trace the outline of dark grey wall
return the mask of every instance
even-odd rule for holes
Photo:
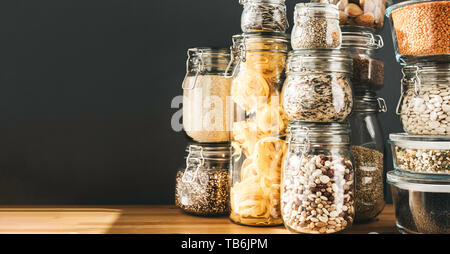
[[[0,3],[0,204],[153,204],[172,203],[175,173],[182,165],[186,141],[183,134],[172,131],[170,124],[171,115],[178,109],[170,109],[171,98],[182,93],[181,84],[185,71],[186,48],[198,46],[229,46],[232,35],[240,32],[241,7],[236,0],[171,0],[5,0]],[[400,69],[394,59],[389,25],[382,32],[386,46],[379,52],[386,65],[385,88],[378,93],[388,102],[389,112],[380,116],[385,136],[394,131],[401,131],[400,121],[393,111],[399,94]],[[287,0],[291,23],[295,3],[300,1]]]

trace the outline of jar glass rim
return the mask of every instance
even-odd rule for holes
[[[251,3],[259,3],[276,4],[285,4],[285,1],[287,0],[239,0],[239,2],[242,6],[243,5]]]
[[[349,49],[358,48],[372,50],[381,49],[384,45],[382,37],[374,32],[373,28],[366,28],[347,26],[341,26],[342,35],[342,39],[341,48]]]
[[[230,54],[230,50],[229,48],[211,47],[195,47],[193,48],[189,48],[187,53],[193,56],[194,56],[202,54],[203,55],[218,55],[229,56]]]
[[[395,4],[388,7],[385,12],[385,14],[389,19],[394,10],[395,11],[400,8],[412,5],[427,3],[436,2],[446,2],[450,4],[450,2],[447,0],[408,0],[410,1],[406,1]]]

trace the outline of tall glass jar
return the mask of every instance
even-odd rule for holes
[[[352,154],[350,150],[350,126],[346,123],[305,123],[295,122],[290,124],[288,138],[288,151],[284,161],[281,191],[281,210],[285,227],[293,233],[326,234],[340,232],[350,227],[354,220],[355,211],[354,206],[354,172]]]
[[[295,6],[294,21],[294,26],[292,32],[291,44],[293,49],[310,49],[333,48],[339,48],[341,45],[341,32],[339,24],[339,13],[337,8],[334,4],[320,3],[300,3]]]
[[[357,1],[353,0],[330,0],[330,3],[336,4],[339,10],[340,18],[340,26],[348,26],[368,28],[372,28],[378,30],[382,30],[384,23],[385,9],[389,2],[385,0],[366,0],[368,1],[361,0]]]
[[[183,96],[183,123],[185,131],[188,137],[196,142],[209,143],[217,143],[229,141],[229,126],[230,122],[227,104],[227,99],[230,95],[231,80],[226,77],[226,71],[230,58],[230,49],[206,48],[193,48],[188,50],[188,57],[186,65],[186,75],[182,85],[184,93]]]
[[[340,122],[345,121],[352,111],[353,105],[353,95],[351,82],[352,68],[352,61],[345,51],[328,49],[315,50],[295,50],[290,52],[288,61],[287,72],[287,77],[283,87],[282,96],[282,101],[283,107],[290,121],[315,122]]]
[[[201,216],[215,216],[226,215],[230,212],[229,199],[229,193],[230,145],[218,145],[190,144],[186,150],[187,154],[186,159],[186,164],[182,169],[177,172],[176,179],[175,202],[176,206],[189,214]]]
[[[444,64],[426,63],[419,65],[420,64],[406,66],[402,69],[403,75],[401,90],[401,97],[399,100],[397,108],[397,114],[401,116],[403,127],[406,132],[411,135],[423,135],[446,136],[450,136],[450,64]]]
[[[384,169],[383,165],[384,151],[384,140],[380,125],[376,115],[380,112],[387,112],[387,108],[384,99],[376,97],[375,92],[367,91],[364,93],[356,95],[354,111],[349,120],[351,128],[351,149],[353,154],[355,165],[356,188],[355,189],[355,207],[356,213],[355,222],[361,222],[371,220],[375,218],[381,213],[385,205],[384,194]]]
[[[233,38],[236,55],[236,61],[232,84],[231,95],[233,103],[232,109],[234,113],[234,119],[232,127],[232,143],[231,204],[231,220],[236,223],[246,225],[261,226],[282,225],[280,210],[280,188],[281,162],[286,150],[286,145],[283,137],[287,124],[287,119],[279,103],[279,93],[283,82],[285,63],[289,42],[288,37],[280,34],[254,33],[235,36]]]
[[[283,33],[287,30],[289,26],[288,21],[286,15],[286,9],[285,0],[239,0],[240,4],[244,6],[243,12],[241,18],[241,25],[242,31],[246,33],[253,32],[279,32]]]
[[[353,61],[353,72],[352,83],[355,90],[377,90],[382,88],[384,84],[384,62],[374,57],[375,50],[381,49],[384,45],[382,37],[373,33],[371,30],[363,29],[356,27],[342,27],[342,44],[341,49],[348,51]]]

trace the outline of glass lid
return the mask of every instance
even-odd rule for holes
[[[446,175],[434,175],[432,176],[424,174],[410,173],[403,172],[398,170],[394,170],[387,173],[387,182],[394,185],[399,188],[408,190],[413,191],[427,192],[431,192],[450,193],[450,176]]]
[[[389,137],[390,138],[389,143],[405,148],[416,149],[425,149],[446,150],[450,150],[450,136],[429,136],[409,135],[405,133],[397,133],[393,134],[390,134]]]

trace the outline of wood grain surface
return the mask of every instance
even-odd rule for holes
[[[0,206],[0,233],[54,233],[85,234],[89,233],[100,234],[106,233],[111,234],[235,234],[283,234],[290,233],[283,227],[251,227],[241,226],[231,223],[227,217],[213,218],[204,218],[187,215],[173,206],[122,206],[76,207],[72,206],[58,207],[47,206],[43,207],[10,207]],[[392,205],[387,205],[377,220],[369,223],[352,225],[354,226],[345,233],[355,234],[380,233],[398,233],[395,224],[395,218]]]

